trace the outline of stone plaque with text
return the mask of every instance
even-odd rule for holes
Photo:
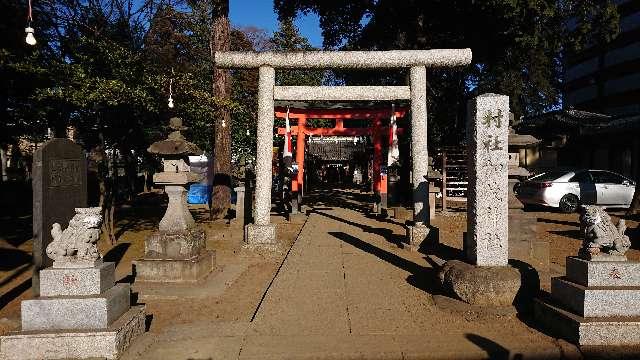
[[[59,138],[55,138],[47,142],[35,151],[33,162],[33,232],[34,242],[33,246],[34,274],[32,285],[35,292],[39,295],[39,271],[51,265],[51,261],[46,254],[46,247],[52,241],[51,232],[52,225],[57,222],[64,228],[68,226],[69,221],[75,213],[74,208],[87,206],[87,178],[86,159],[82,148],[71,140]]]

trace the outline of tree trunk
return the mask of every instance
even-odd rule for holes
[[[1,175],[0,182],[4,182],[8,180],[7,173],[7,160],[5,147],[4,145],[0,145],[0,157]]]
[[[211,219],[224,217],[230,205],[231,185],[231,133],[230,114],[228,109],[220,109],[214,119],[213,184],[213,191],[211,209]],[[212,60],[216,51],[229,51],[230,43],[229,4],[228,0],[216,0],[213,6],[213,24],[211,34],[211,52]],[[214,66],[213,73],[213,95],[219,99],[228,100],[230,92],[229,71],[223,69],[219,69]]]
[[[106,229],[108,238],[113,246],[116,242],[114,227],[115,220],[114,218],[115,206],[117,201],[118,185],[118,158],[116,148],[114,145],[111,163],[112,172],[111,172],[112,176],[106,178],[111,180],[110,189],[106,194],[104,208],[103,207],[104,217],[103,221]]]

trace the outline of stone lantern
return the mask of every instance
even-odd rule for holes
[[[200,280],[211,272],[214,266],[215,252],[206,249],[204,230],[197,226],[188,208],[186,197],[188,184],[200,181],[203,176],[190,172],[189,155],[201,155],[202,151],[194,144],[186,140],[180,131],[188,129],[183,126],[181,118],[171,118],[169,126],[172,131],[167,139],[155,142],[147,149],[149,153],[159,155],[162,159],[163,171],[155,174],[153,178],[155,184],[162,186],[169,199],[167,209],[159,224],[159,229],[148,237],[145,241],[145,258],[136,261],[136,281],[176,282]]]
[[[520,150],[523,149],[538,145],[541,141],[531,135],[524,135],[518,134],[510,126],[508,136],[508,145],[509,165],[508,169],[509,185],[509,208],[522,208],[523,206],[521,202],[515,197],[514,190],[515,184],[519,182],[519,180],[528,177],[530,174],[528,170],[520,166]]]
[[[428,158],[429,165],[428,169],[428,173],[426,177],[429,183],[429,204],[430,210],[429,208],[430,219],[434,219],[435,217],[436,194],[440,193],[441,189],[433,184],[438,180],[442,180],[442,174],[438,170],[434,169],[434,161],[432,157]]]

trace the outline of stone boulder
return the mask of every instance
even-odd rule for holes
[[[513,304],[515,298],[521,286],[521,275],[518,270],[510,266],[482,267],[473,265],[457,260],[452,260],[445,263],[439,273],[439,277],[443,287],[447,291],[455,295],[463,301],[470,304],[475,305],[509,306]]]

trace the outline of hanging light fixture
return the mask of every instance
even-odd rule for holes
[[[170,92],[168,100],[168,107],[170,108],[174,108],[174,105],[172,95],[172,83],[173,79],[171,77],[170,81],[170,85],[169,90]]]
[[[26,36],[25,40],[28,45],[32,46],[36,45],[37,42],[34,35],[34,30],[31,26],[32,18],[32,11],[31,0],[28,0],[28,19],[27,26],[25,29]]]

